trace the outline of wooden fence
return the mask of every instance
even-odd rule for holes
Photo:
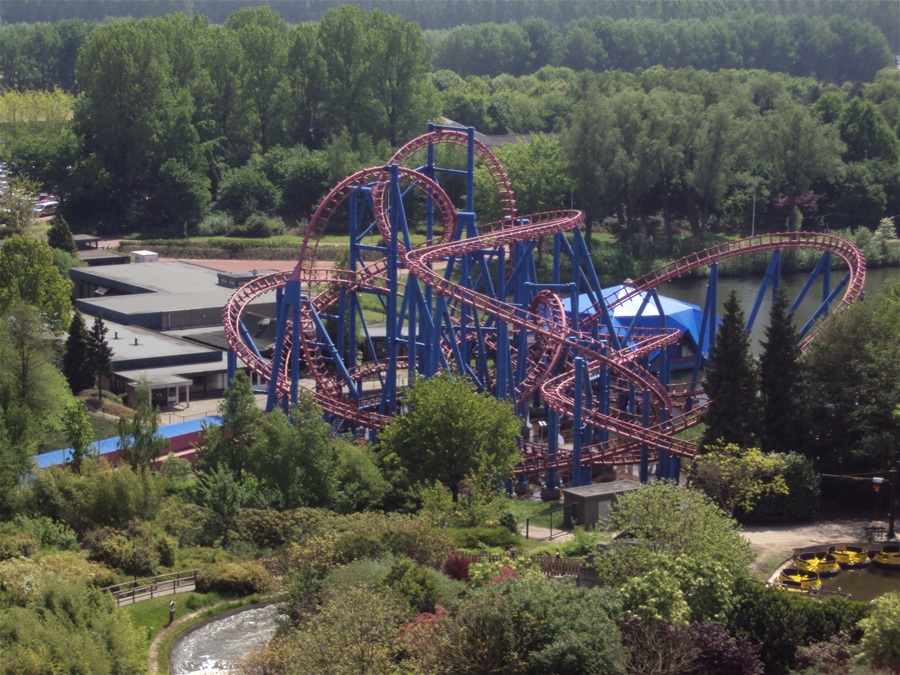
[[[195,587],[198,569],[191,569],[178,572],[130,581],[103,588],[102,590],[107,591],[116,599],[117,605],[121,605],[125,600],[131,603],[153,598],[157,596],[174,594],[191,590]]]

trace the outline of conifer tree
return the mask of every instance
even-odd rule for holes
[[[770,312],[769,324],[765,332],[765,340],[761,343],[764,350],[760,359],[761,422],[760,437],[761,449],[767,452],[789,453],[798,450],[804,425],[799,421],[803,418],[801,409],[802,371],[796,330],[787,312],[788,300],[783,287],[778,292]]]
[[[736,293],[733,289],[725,303],[725,315],[716,335],[710,367],[704,388],[711,400],[704,417],[707,427],[702,440],[703,448],[723,443],[747,448],[756,445],[758,422],[758,370],[751,354],[749,333],[744,328],[745,319]]]
[[[90,358],[91,348],[91,338],[83,318],[80,312],[75,311],[70,326],[63,359],[63,371],[72,391],[76,395],[83,390],[91,387],[94,383],[95,372]]]
[[[50,247],[64,251],[74,256],[77,255],[77,246],[68,223],[61,215],[56,215],[51,221],[47,236],[47,242]]]
[[[102,376],[110,377],[112,373],[112,361],[113,351],[106,338],[108,331],[101,316],[97,316],[90,331],[89,356],[93,374],[97,377],[98,396],[102,403]]]

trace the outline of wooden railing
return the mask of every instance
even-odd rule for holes
[[[107,591],[115,598],[118,606],[124,601],[136,602],[153,598],[160,595],[170,595],[192,589],[196,583],[198,569],[191,569],[178,572],[130,581],[103,588],[102,590]]]

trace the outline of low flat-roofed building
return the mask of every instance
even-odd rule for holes
[[[587,527],[609,517],[611,508],[619,495],[638,488],[641,484],[628,480],[617,480],[613,481],[597,483],[578,487],[566,488],[562,490],[565,505],[573,504],[572,509],[566,509],[566,518],[574,518],[576,524]]]

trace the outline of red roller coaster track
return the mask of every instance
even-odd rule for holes
[[[390,264],[404,266],[412,277],[450,300],[447,311],[455,317],[466,306],[517,331],[526,331],[533,343],[527,375],[516,387],[515,398],[521,403],[537,390],[548,406],[565,417],[574,415],[575,374],[570,366],[554,376],[568,353],[586,358],[588,373],[597,373],[603,366],[616,376],[617,386],[648,394],[653,419],[667,420],[644,426],[636,415],[618,411],[602,414],[596,410],[583,410],[584,422],[605,432],[609,440],[582,448],[583,463],[624,464],[636,462],[642,448],[690,457],[696,450],[694,443],[674,438],[675,433],[697,423],[702,404],[683,413],[681,403],[689,393],[685,386],[665,386],[641,365],[643,357],[677,342],[682,335],[675,329],[645,329],[634,332],[623,349],[610,349],[607,334],[592,338],[592,330],[603,312],[599,302],[592,306],[577,325],[570,325],[561,299],[552,291],[540,291],[527,309],[476,291],[437,272],[434,265],[486,249],[503,248],[580,228],[584,215],[577,211],[559,211],[516,218],[514,195],[502,167],[488,148],[475,141],[474,154],[487,169],[499,197],[501,220],[479,228],[480,235],[463,237],[457,230],[457,212],[448,196],[436,182],[418,171],[400,166],[399,179],[432,200],[444,230],[440,239],[408,250],[401,247],[397,262],[385,258],[361,264],[358,270],[323,270],[315,267],[318,244],[335,212],[362,186],[369,186],[376,226],[385,242],[391,238],[389,172],[383,167],[363,170],[348,177],[328,193],[311,219],[294,272],[262,276],[238,290],[224,308],[224,326],[230,347],[249,368],[266,379],[276,377],[279,396],[288,396],[292,385],[287,358],[278,374],[241,339],[241,316],[252,301],[285,285],[290,278],[301,283],[306,297],[300,311],[299,326],[288,326],[289,331],[297,330],[307,370],[315,383],[310,388],[318,404],[329,414],[377,430],[389,419],[373,410],[367,399],[353,400],[329,365],[318,342],[312,313],[321,313],[336,301],[340,290],[381,292]],[[856,246],[831,234],[793,232],[755,236],[725,243],[692,254],[644,275],[615,297],[603,299],[610,309],[698,268],[731,258],[784,249],[807,249],[835,255],[849,268],[849,280],[837,310],[847,307],[862,294],[866,263]],[[396,152],[391,163],[402,164],[427,147],[439,144],[465,145],[472,141],[465,132],[442,129],[417,138]],[[572,453],[561,449],[549,458],[544,444],[524,442],[521,471],[531,473],[570,465]],[[386,365],[379,362],[354,366],[349,374],[360,383],[384,376]],[[804,338],[800,348],[806,349],[815,331]],[[290,350],[290,332],[279,349]]]

